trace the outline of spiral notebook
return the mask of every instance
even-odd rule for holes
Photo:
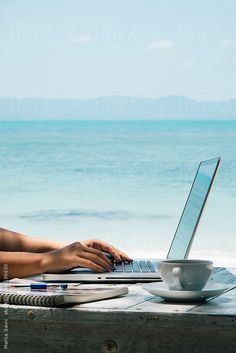
[[[37,306],[48,306],[46,307],[69,305],[85,303],[95,301],[112,298],[124,295],[128,293],[128,287],[120,286],[90,286],[82,285],[75,289],[66,289],[64,290],[51,288],[46,290],[32,290],[29,288],[21,288],[17,287],[13,288],[0,288],[0,303],[3,304],[26,305]]]

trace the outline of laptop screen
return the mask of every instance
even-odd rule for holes
[[[200,163],[191,189],[181,217],[176,231],[169,251],[166,259],[180,259],[187,258],[188,254],[190,250],[193,239],[195,233],[205,204],[212,184],[218,168],[220,162],[220,158],[210,159],[212,160],[203,161]]]

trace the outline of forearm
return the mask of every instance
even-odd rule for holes
[[[16,277],[20,278],[38,274],[42,273],[47,271],[47,264],[44,260],[45,254],[41,254],[25,252],[4,252],[0,251],[0,280],[8,280]]]
[[[13,251],[38,252],[38,253],[42,252],[46,252],[58,249],[66,245],[66,243],[65,243],[37,238],[32,237],[4,229],[0,229],[0,251]]]

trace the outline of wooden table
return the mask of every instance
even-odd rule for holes
[[[63,352],[72,353],[90,353],[94,352],[113,353],[144,353],[163,352],[180,353],[209,352],[232,353],[236,351],[236,270],[216,268],[211,280],[229,285],[229,290],[220,296],[203,303],[190,303],[180,304],[164,302],[161,298],[152,296],[144,290],[140,284],[129,285],[129,294],[124,297],[79,305],[68,308],[52,308],[0,305],[0,352],[28,353],[59,353]],[[8,323],[8,340],[4,350],[4,326]]]

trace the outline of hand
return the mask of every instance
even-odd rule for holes
[[[119,262],[123,260],[126,261],[131,262],[132,260],[129,256],[120,250],[107,243],[100,240],[94,239],[89,239],[81,242],[86,246],[90,248],[96,249],[101,251],[104,252],[111,254],[115,260]]]
[[[43,266],[46,272],[58,273],[74,268],[79,267],[83,267],[91,269],[97,272],[106,272],[113,271],[113,265],[111,261],[107,258],[103,251],[107,251],[115,254],[115,258],[119,258],[119,254],[125,257],[125,253],[124,255],[116,249],[105,243],[98,241],[87,241],[88,245],[84,244],[80,242],[76,242],[61,248],[51,251],[47,253],[43,254]]]

